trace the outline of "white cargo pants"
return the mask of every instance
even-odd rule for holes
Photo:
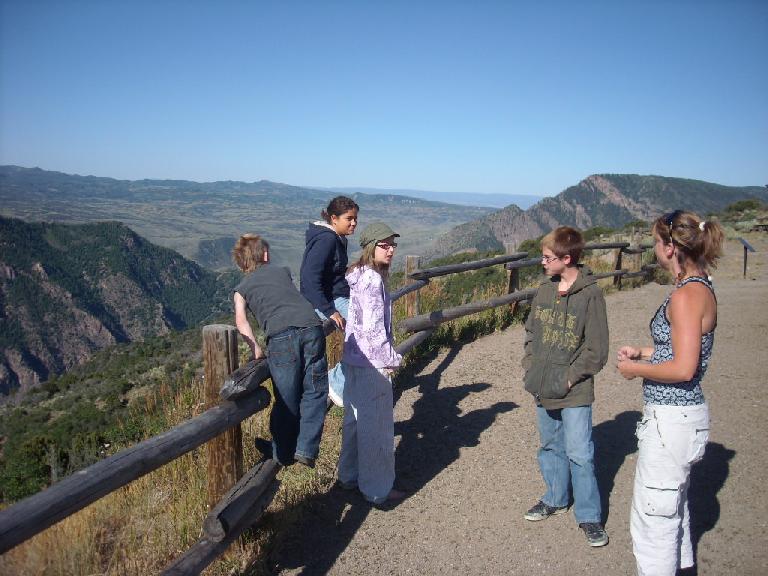
[[[709,433],[708,405],[682,406],[652,405],[645,405],[643,416],[637,427],[639,455],[636,467],[630,525],[638,576],[674,576],[677,569],[693,566],[694,560],[690,534],[690,522],[687,498],[691,466],[703,457]]]

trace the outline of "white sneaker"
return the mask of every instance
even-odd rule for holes
[[[343,407],[344,379],[344,375],[341,362],[336,365],[328,373],[329,390],[328,395],[331,400],[336,406]]]
[[[343,407],[343,400],[334,390],[332,386],[329,386],[328,396],[331,400],[336,406]]]

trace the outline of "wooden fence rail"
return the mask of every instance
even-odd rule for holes
[[[237,441],[240,422],[270,405],[270,394],[262,385],[270,376],[266,361],[253,361],[238,369],[232,345],[232,326],[219,325],[205,327],[213,344],[204,350],[207,380],[223,377],[219,392],[220,402],[197,416],[163,433],[128,448],[66,478],[44,490],[0,511],[0,554],[8,550],[107,494],[196,448],[236,429],[235,440],[223,443],[228,452],[241,452],[242,446]],[[255,523],[272,500],[277,488],[276,476],[280,466],[272,460],[262,460],[244,474],[222,497],[204,520],[199,541],[165,568],[164,575],[198,574],[236,541],[242,532]],[[431,278],[503,264],[509,273],[508,294],[486,300],[409,317],[399,322],[398,329],[411,335],[395,347],[399,353],[405,354],[430,336],[440,324],[488,309],[531,299],[536,289],[519,290],[518,271],[524,267],[540,265],[541,258],[528,258],[526,251],[476,261],[412,271],[407,276],[411,283],[392,293],[392,299],[396,300],[427,285]],[[621,268],[621,254],[640,254],[650,246],[630,247],[629,243],[587,243],[587,250],[617,249],[613,271],[595,275],[599,278],[613,277],[618,279],[648,275],[656,265],[646,265],[633,272]],[[217,455],[212,457],[235,470],[241,454]],[[325,334],[332,333],[336,325],[330,320],[324,323]],[[229,375],[219,374],[224,369]]]
[[[262,388],[258,393],[232,401],[227,401],[165,432],[119,452],[65,478],[42,491],[26,498],[0,512],[0,554],[107,494],[196,448],[269,405],[270,397],[268,391]]]
[[[163,570],[163,576],[176,576],[191,574],[198,574],[214,560],[249,527],[257,522],[277,491],[278,484],[275,479],[280,467],[274,460],[262,460],[246,473],[243,477],[208,515],[203,524],[202,536],[193,546]],[[222,394],[232,394],[234,389],[243,394],[265,389],[260,385],[269,377],[268,368],[265,376],[264,367],[267,363],[261,360],[250,362],[230,377],[222,388]],[[400,354],[404,354],[420,343],[431,334],[433,330],[426,330],[413,335],[395,348]],[[328,320],[325,326],[326,332],[332,331],[336,324]]]

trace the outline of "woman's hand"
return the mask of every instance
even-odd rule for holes
[[[638,363],[634,361],[628,359],[624,359],[619,361],[617,365],[618,370],[625,379],[630,380],[635,378],[639,375],[637,372]]]
[[[338,311],[337,311],[332,314],[331,314],[330,318],[335,322],[339,330],[343,332],[345,329],[345,321],[344,319]]]
[[[642,351],[640,348],[636,348],[629,346],[624,346],[619,349],[618,354],[617,361],[620,362],[627,360],[637,360],[641,359]]]

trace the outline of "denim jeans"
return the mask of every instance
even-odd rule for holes
[[[319,446],[325,418],[328,387],[325,348],[325,338],[321,325],[304,328],[291,328],[268,339],[267,361],[270,369],[275,396],[275,400],[270,419],[270,429],[272,433],[274,456],[282,465],[289,465],[294,463],[294,454],[315,459],[319,452]]]
[[[343,400],[343,395],[345,382],[345,378],[340,361],[328,374],[329,385],[339,400]],[[345,297],[338,297],[334,299],[334,306],[344,319],[346,320],[348,316],[349,298]],[[316,308],[315,311],[322,320],[326,320],[328,318],[320,311]]]
[[[536,408],[541,445],[538,454],[540,469],[546,485],[546,492],[540,500],[549,506],[560,507],[569,505],[569,494],[573,495],[574,504],[573,509],[577,523],[594,522],[601,522],[601,502],[594,469],[594,445],[592,439],[592,405],[552,410],[547,410],[540,406]]]
[[[347,383],[347,388],[344,400],[344,416],[342,434],[342,445],[338,463],[338,479],[344,484],[352,486],[357,485],[364,498],[370,502],[379,503],[385,501],[394,484],[395,474],[393,395],[391,378],[375,368],[358,366],[342,363]]]

